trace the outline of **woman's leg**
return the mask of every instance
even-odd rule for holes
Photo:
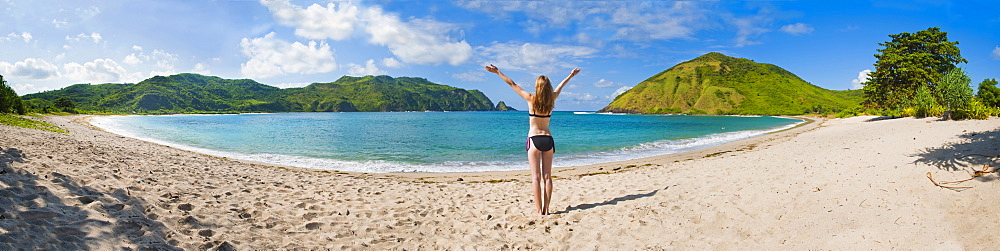
[[[542,178],[540,154],[541,152],[532,145],[527,151],[528,157],[529,168],[531,172],[531,187],[533,195],[536,208],[534,212],[535,215],[543,215],[544,213],[543,209],[542,186]]]
[[[541,211],[543,215],[549,215],[549,206],[551,199],[552,194],[553,186],[551,175],[552,163],[553,163],[554,151],[547,151],[545,152],[541,152],[542,163],[541,168],[541,172],[542,180],[544,184],[544,197]]]

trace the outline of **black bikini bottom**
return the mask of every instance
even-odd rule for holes
[[[534,144],[535,148],[543,152],[555,149],[555,146],[553,137],[549,135],[537,135],[535,136],[528,137],[526,144],[526,151],[531,148],[529,144]]]

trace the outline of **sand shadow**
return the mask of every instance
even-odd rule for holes
[[[913,163],[922,163],[935,166],[942,170],[951,171],[959,171],[958,166],[965,166],[970,165],[979,170],[984,165],[989,165],[997,168],[1000,164],[1000,128],[994,130],[979,132],[970,132],[959,136],[962,140],[958,142],[945,144],[941,146],[928,148],[922,150],[914,156],[919,157]],[[987,181],[997,179],[996,177],[989,175],[976,178],[981,181]]]
[[[865,122],[873,122],[887,120],[903,118],[904,117],[888,116],[879,116],[877,117],[876,117],[865,120]]]
[[[659,189],[646,193],[627,195],[602,202],[598,203],[594,203],[582,204],[574,206],[567,207],[566,210],[553,213],[554,214],[561,214],[566,213],[577,210],[585,210],[595,208],[601,206],[615,205],[621,202],[629,201],[647,197],[653,196],[662,190],[666,190],[672,186],[668,186],[662,189]]]
[[[0,250],[89,250],[105,247],[123,248],[116,244],[126,241],[136,244],[140,250],[182,250],[164,242],[164,232],[167,228],[161,223],[150,219],[144,214],[147,204],[139,198],[130,196],[128,192],[120,189],[110,193],[105,193],[90,187],[80,185],[71,177],[57,173],[38,175],[14,168],[13,163],[25,163],[25,153],[15,148],[0,148],[0,183],[4,184],[0,191]],[[65,198],[57,196],[46,186],[39,183],[43,178],[70,191],[70,195]],[[109,220],[102,220],[90,214],[95,211],[105,214]],[[103,230],[111,226],[111,231]]]

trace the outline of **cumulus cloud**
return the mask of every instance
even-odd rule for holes
[[[11,32],[13,33],[10,33],[5,37],[0,38],[0,41],[22,40],[26,43],[30,43],[33,38],[32,34],[27,32],[23,32],[19,34],[15,33]]]
[[[622,87],[618,89],[614,92],[608,97],[606,97],[610,100],[613,100],[619,96],[632,88],[634,87],[630,86],[622,86]]]
[[[567,97],[575,101],[592,101],[598,99],[598,97],[593,95],[589,93],[584,93],[568,92],[565,91],[561,92],[560,97]]]
[[[794,35],[799,35],[811,33],[815,29],[813,28],[807,24],[803,23],[794,23],[796,24],[791,24],[785,25],[780,28],[781,31]]]
[[[693,2],[678,1],[666,6],[657,6],[629,5],[616,9],[611,19],[611,23],[618,28],[614,38],[632,40],[666,40],[690,37],[697,25],[698,21],[703,20],[704,16]]]
[[[23,95],[27,94],[40,92],[44,91],[51,90],[50,88],[40,88],[33,84],[25,83],[16,83],[10,86],[19,95]]]
[[[28,58],[22,61],[12,63],[0,61],[0,72],[3,72],[3,75],[10,77],[20,77],[32,79],[48,79],[59,76],[58,68],[57,66],[39,58]]]
[[[382,64],[387,67],[392,68],[397,68],[402,67],[402,63],[395,59],[396,58],[385,58],[382,60]]]
[[[81,64],[74,62],[68,63],[63,65],[64,72],[65,77],[80,82],[97,83],[120,82],[126,75],[126,70],[112,59],[97,59],[93,61]]]
[[[69,23],[67,21],[63,20],[52,19],[52,24],[53,24],[55,28],[60,28],[65,26]]]
[[[770,32],[770,30],[762,27],[761,28],[759,23],[765,18],[761,16],[753,16],[755,17],[737,18],[732,19],[732,23],[737,27],[737,31],[735,41],[736,42],[735,47],[742,47],[748,45],[760,44],[760,42],[751,40],[752,38],[765,33]]]
[[[285,83],[275,84],[271,85],[273,86],[284,89],[285,88],[293,88],[304,87],[309,85],[312,83],[306,83],[303,82],[299,83]]]
[[[370,8],[364,12],[366,23],[364,30],[371,36],[369,41],[374,44],[387,46],[394,55],[404,62],[420,64],[436,64],[445,63],[456,65],[463,63],[471,57],[472,47],[465,41],[452,42],[451,38],[445,34],[455,29],[454,25],[423,19],[413,19],[409,22],[403,22],[396,15],[383,12],[381,8]]]
[[[261,0],[280,24],[293,27],[297,36],[309,39],[328,39],[338,40],[349,39],[354,33],[355,26],[369,36],[369,43],[387,47],[394,56],[403,62],[418,64],[438,64],[445,63],[456,65],[466,62],[472,56],[472,47],[465,41],[452,38],[448,34],[458,29],[456,25],[425,19],[414,18],[403,22],[396,14],[384,12],[380,7],[361,7],[345,1],[337,5],[332,3],[322,6],[315,4],[305,8],[295,5],[286,0]],[[384,64],[388,66],[393,63]]]
[[[560,104],[584,105],[589,106],[605,104],[607,103],[605,100],[598,96],[588,93],[568,92],[570,91],[562,91],[558,100],[557,101],[557,106]]]
[[[279,24],[295,27],[295,35],[309,39],[325,39],[342,40],[347,38],[352,35],[355,25],[359,20],[359,11],[358,7],[349,2],[341,2],[339,7],[333,3],[328,3],[325,7],[318,4],[313,4],[305,8],[291,4],[288,0],[261,0],[261,3],[269,9]]]
[[[81,33],[75,36],[66,36],[65,39],[70,42],[78,42],[84,40],[91,40],[95,43],[99,43],[103,38],[101,34],[97,33],[85,34],[86,33]]]
[[[133,53],[127,56],[123,59],[123,63],[134,65],[139,64],[143,62],[139,57],[136,53]]]
[[[992,57],[997,60],[1000,60],[1000,46],[996,46],[994,50],[992,52]]]
[[[210,75],[211,73],[210,69],[209,69],[208,65],[207,65],[203,63],[196,63],[194,67],[190,71],[191,73],[195,73],[205,75]]]
[[[388,74],[384,71],[379,69],[375,64],[373,59],[369,59],[364,66],[358,65],[352,63],[348,64],[350,68],[348,71],[348,75],[356,76],[379,75],[384,75]]]
[[[863,87],[863,83],[867,82],[869,79],[869,75],[872,71],[868,69],[866,69],[859,72],[857,78],[851,81],[852,85],[852,89],[862,89]]]
[[[478,82],[486,80],[485,79],[485,73],[482,71],[470,71],[472,72],[468,72],[452,74],[452,78],[464,81],[474,82]]]
[[[680,39],[687,38],[697,30],[708,26],[705,21],[708,13],[695,1],[516,1],[464,0],[458,0],[456,4],[467,9],[484,12],[499,19],[509,18],[513,12],[521,12],[527,20],[520,22],[527,32],[537,34],[554,27],[564,27],[574,22],[593,31],[595,35],[604,36],[611,34],[611,39],[639,41]],[[576,40],[600,41],[604,38],[591,39],[586,34],[577,33]]]
[[[605,80],[607,79],[601,79],[594,83],[594,87],[604,88],[611,87],[620,86],[621,84],[616,82]]]
[[[240,44],[244,55],[250,58],[246,63],[241,64],[241,72],[246,76],[252,78],[267,78],[287,74],[309,74],[330,72],[338,68],[329,45],[324,42],[318,43],[311,40],[308,45],[298,42],[290,43],[275,37],[275,33],[271,32],[263,37],[251,39],[243,38]]]
[[[557,68],[572,68],[573,64],[569,63],[578,59],[591,57],[599,51],[590,47],[578,46],[525,43],[507,42],[509,43],[494,43],[489,46],[480,46],[476,49],[485,59],[489,63],[510,69],[528,71],[534,74],[552,74]]]

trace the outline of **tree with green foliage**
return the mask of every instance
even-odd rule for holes
[[[935,106],[939,105],[937,101],[930,91],[928,86],[920,86],[918,91],[917,91],[913,100],[912,101],[912,105],[915,110],[915,114],[912,114],[918,117],[926,117],[935,116],[939,115],[931,112]]]
[[[1,74],[0,77],[0,113],[10,113],[25,114],[25,106],[22,100],[11,87],[7,85]]]
[[[61,97],[56,100],[55,100],[54,104],[57,108],[66,109],[73,109],[76,107],[74,103],[72,101],[65,97]]]
[[[972,90],[970,86],[971,81],[970,79],[962,68],[954,68],[946,73],[937,84],[937,96],[940,104],[946,108],[944,119],[949,119],[954,111],[967,108],[972,98]]]
[[[878,44],[886,48],[877,50],[881,53],[873,55],[878,59],[875,64],[876,70],[869,75],[869,80],[865,85],[863,89],[865,96],[865,105],[870,108],[883,109],[897,109],[909,103],[921,86],[928,86],[933,93],[936,88],[935,83],[943,77],[946,72],[955,68],[957,63],[969,62],[961,56],[957,41],[948,41],[947,32],[942,32],[938,26],[914,33],[905,32],[888,36],[893,40]]]
[[[998,81],[995,79],[984,79],[979,85],[978,90],[977,99],[984,105],[991,108],[1000,108],[1000,88],[997,87]]]

